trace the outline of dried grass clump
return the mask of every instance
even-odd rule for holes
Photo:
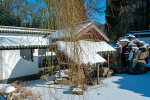
[[[11,85],[15,87],[16,89],[16,91],[6,98],[9,100],[25,100],[23,99],[30,100],[42,100],[40,93],[36,93],[36,95],[30,88],[24,87],[22,82],[19,82],[17,81],[11,84]],[[4,86],[0,91],[4,96],[5,94],[4,95],[3,91],[5,88]]]
[[[79,92],[80,91],[76,91],[72,92],[72,94],[79,95],[83,95],[83,91]]]

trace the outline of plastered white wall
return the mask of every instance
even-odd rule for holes
[[[2,51],[0,51],[0,80],[4,79],[3,78],[3,73],[2,60]]]
[[[25,76],[29,75],[36,74],[39,72],[38,63],[38,56],[34,56],[34,61],[32,62],[33,61],[28,61],[23,58],[20,57],[20,50],[4,50],[0,51],[2,52],[2,66],[1,66],[3,69],[3,79],[15,78],[18,77]],[[38,55],[36,54],[34,53],[34,55]],[[36,52],[37,54],[37,49]]]

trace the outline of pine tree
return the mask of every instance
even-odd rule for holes
[[[0,0],[0,25],[13,26],[20,26],[21,25],[21,21],[19,16],[15,16],[12,5],[13,5],[13,1],[11,0]]]
[[[148,14],[150,7],[149,8],[148,3],[149,1],[146,2],[145,0],[107,0],[106,16],[107,22],[107,27],[108,33],[111,39],[115,41],[120,37],[124,35],[130,30],[147,30],[149,26],[149,21]]]

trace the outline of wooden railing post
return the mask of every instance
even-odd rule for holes
[[[108,56],[108,69],[110,66],[110,62],[109,53]]]
[[[97,64],[97,85],[99,82],[99,64]]]

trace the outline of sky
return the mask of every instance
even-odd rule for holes
[[[101,10],[97,12],[93,11],[95,12],[92,12],[92,17],[90,14],[89,19],[93,20],[96,24],[105,24],[106,22],[105,14],[106,6],[106,0],[94,0],[97,1],[95,7],[97,8],[101,8]]]
[[[100,25],[101,24],[105,24],[106,22],[105,14],[106,4],[106,0],[94,0],[97,1],[96,5],[94,5],[98,8],[102,8],[100,12],[92,12],[92,17],[90,14],[89,19],[94,21],[96,24]],[[28,0],[28,2],[35,2],[38,0]],[[85,5],[86,5],[86,4],[85,3]]]

